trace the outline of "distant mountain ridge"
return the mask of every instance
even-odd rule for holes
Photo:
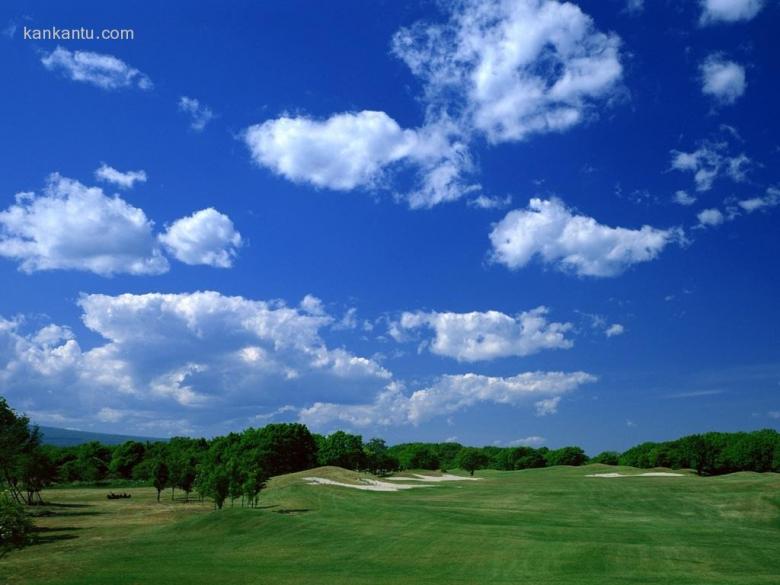
[[[62,447],[74,446],[93,441],[97,441],[106,445],[117,445],[132,440],[141,442],[152,441],[167,441],[167,439],[151,437],[100,433],[66,429],[44,426],[39,426],[44,444],[52,445]]]

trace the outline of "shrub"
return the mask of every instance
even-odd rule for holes
[[[22,506],[9,498],[6,494],[0,494],[0,549],[19,548],[27,544],[30,539],[33,528],[32,523],[29,516]]]
[[[589,463],[599,463],[609,465],[618,465],[619,463],[620,453],[613,451],[605,451],[600,453],[594,457],[590,459]]]

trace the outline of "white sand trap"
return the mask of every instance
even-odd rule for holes
[[[408,489],[427,487],[435,487],[430,485],[406,485],[394,484],[375,480],[365,479],[361,479],[361,484],[352,484],[340,482],[324,478],[314,477],[305,477],[304,480],[314,485],[332,485],[368,491],[393,492]]]
[[[586,477],[613,478],[624,477],[681,477],[685,474],[668,472],[646,472],[639,474],[629,474],[613,473],[591,474],[586,475]]]
[[[406,476],[390,477],[385,479],[396,481],[409,481],[434,482],[457,481],[473,481],[482,479],[483,478],[458,476],[451,474],[443,474],[440,476],[432,476],[417,474],[413,474],[414,477]]]

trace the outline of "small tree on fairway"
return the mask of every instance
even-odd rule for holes
[[[484,468],[488,463],[488,458],[479,448],[463,448],[458,455],[458,466],[462,469],[469,471],[470,475],[473,476],[475,470]]]
[[[153,484],[157,491],[157,501],[160,501],[161,492],[163,491],[168,484],[170,473],[167,464],[162,459],[158,459],[154,464],[152,473],[153,477]]]
[[[211,494],[218,509],[222,509],[225,501],[229,493],[230,483],[229,477],[227,473],[223,468],[215,469]]]
[[[243,487],[243,492],[248,501],[249,505],[253,507],[257,505],[257,502],[260,491],[266,487],[266,483],[267,477],[263,470],[258,468],[253,470],[247,474]]]

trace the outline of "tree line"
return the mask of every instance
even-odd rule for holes
[[[29,505],[41,502],[41,489],[54,483],[94,482],[130,480],[154,485],[159,500],[167,489],[173,499],[178,489],[188,501],[194,493],[198,498],[210,498],[219,509],[228,501],[254,507],[267,480],[273,476],[329,465],[381,475],[405,469],[443,470],[459,468],[472,473],[479,469],[516,470],[563,465],[576,466],[591,463],[640,467],[693,468],[701,475],[714,475],[739,471],[780,471],[780,433],[770,429],[751,432],[696,434],[672,441],[642,443],[622,453],[608,451],[589,458],[581,447],[571,446],[555,449],[528,447],[469,447],[456,443],[406,443],[390,446],[377,437],[366,441],[359,435],[338,431],[326,436],[312,433],[300,423],[278,423],[210,439],[177,437],[165,442],[128,441],[114,447],[95,442],[68,447],[43,445],[38,431],[26,417],[16,414],[0,396],[0,487],[16,502]]]

